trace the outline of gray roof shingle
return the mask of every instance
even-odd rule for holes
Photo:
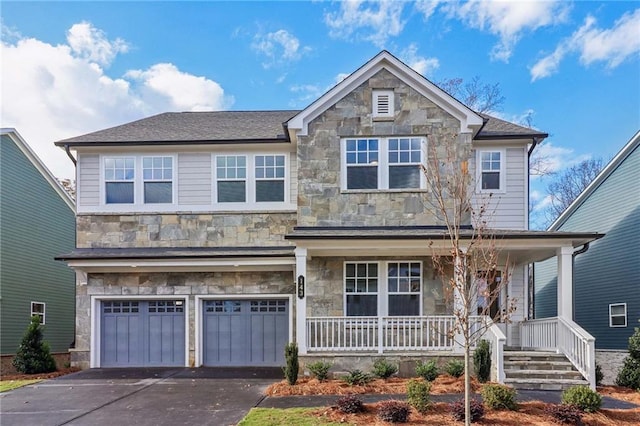
[[[288,141],[288,137],[285,133],[284,124],[299,112],[295,110],[280,110],[276,111],[236,111],[164,113],[110,128],[55,142],[59,146],[142,144],[208,143],[259,142],[269,142]],[[480,114],[486,121],[484,126],[477,135],[475,139],[547,137],[546,134],[484,114]]]

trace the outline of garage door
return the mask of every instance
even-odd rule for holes
[[[185,366],[185,323],[184,300],[171,300],[139,301],[102,301],[101,336],[101,366],[106,367],[149,366]]]
[[[211,366],[279,366],[284,364],[284,349],[289,337],[288,300],[216,300],[214,301],[204,301],[203,329],[204,365]]]

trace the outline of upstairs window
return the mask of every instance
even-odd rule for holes
[[[256,181],[255,185],[257,202],[283,202],[285,195],[285,155],[259,155],[255,157],[255,177]]]
[[[216,159],[217,183],[217,193],[218,197],[217,201],[220,203],[237,202],[246,202],[246,183],[247,177],[246,156],[218,156]]]
[[[347,184],[347,189],[378,189],[378,139],[347,139],[346,144]]]
[[[130,204],[134,203],[134,189],[135,167],[135,157],[120,157],[118,158],[105,158],[104,164],[105,196],[105,200],[107,204]]]
[[[479,168],[478,166],[480,186],[481,191],[504,191],[504,151],[479,151]]]
[[[347,190],[406,189],[419,189],[424,188],[421,166],[423,159],[424,146],[426,142],[425,138],[415,137],[397,137],[395,138],[351,138],[343,140],[343,180],[342,187]]]
[[[35,316],[39,317],[40,321],[40,324],[44,325],[45,323],[45,310],[46,306],[45,303],[39,302],[33,302],[32,300],[31,305],[31,317]]]
[[[159,157],[143,157],[142,161],[143,167],[144,203],[173,203],[173,157]]]
[[[373,117],[394,117],[394,94],[393,90],[374,90],[372,93]]]
[[[420,138],[393,138],[389,140],[388,158],[389,166],[389,188],[393,189],[402,188],[420,188],[420,180],[421,168],[420,170],[422,146]]]

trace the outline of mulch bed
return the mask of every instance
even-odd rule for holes
[[[0,380],[4,381],[21,380],[28,380],[49,379],[73,373],[81,370],[75,367],[67,368],[60,369],[56,371],[48,373],[28,374],[17,374],[3,375],[0,378]]]

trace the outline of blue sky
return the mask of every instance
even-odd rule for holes
[[[496,115],[517,123],[530,112],[533,126],[551,134],[542,149],[556,171],[589,157],[611,158],[640,127],[640,2],[577,2],[557,1],[517,2],[440,2],[436,1],[324,2],[5,2],[1,3],[2,29],[2,127],[16,127],[58,177],[73,177],[73,165],[52,142],[166,111],[291,109],[302,108],[384,48],[435,82],[456,76],[468,80],[476,76],[486,83],[499,83],[506,101]],[[543,200],[544,179],[534,180],[535,197]]]

